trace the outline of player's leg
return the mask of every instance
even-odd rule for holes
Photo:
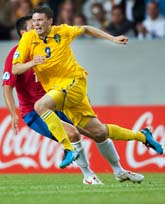
[[[35,111],[32,111],[30,112],[23,117],[24,122],[32,129],[41,135],[49,138],[53,140],[57,141],[54,136],[53,136],[49,130],[47,125],[43,121],[40,117]]]
[[[71,143],[74,147],[79,153],[79,156],[77,160],[75,161],[81,170],[84,176],[83,183],[86,184],[92,185],[99,184],[103,184],[90,168],[88,159],[87,158],[87,154],[86,156],[85,150],[82,143],[80,134],[74,126],[72,126],[72,123],[63,112],[59,111],[56,111],[56,113],[61,120],[65,122],[62,122],[65,130],[67,133],[71,142]]]
[[[81,170],[84,176],[83,183],[86,184],[91,184],[89,185],[98,184],[103,184],[90,168],[88,159],[87,158],[87,154],[86,156],[85,150],[82,143],[80,134],[76,128],[70,124],[63,122],[64,129],[65,129],[69,136],[69,138],[71,142],[75,149],[79,152],[79,156],[77,160],[75,161]],[[61,117],[64,119],[63,115],[60,114]]]
[[[37,113],[34,110],[30,112],[23,117],[24,122],[32,129],[37,132],[41,135],[45,136],[53,140],[57,141],[56,139],[51,133],[48,128],[48,127],[44,121],[43,123],[43,121]],[[61,120],[67,123],[72,124],[72,123],[63,112],[59,111],[57,111],[55,112],[60,119]],[[73,132],[72,133],[73,135]],[[70,139],[70,136],[69,137]],[[76,137],[75,138],[76,140]]]
[[[106,138],[102,135],[103,136],[98,139],[99,138],[95,138],[94,134],[93,136],[89,130],[87,130],[88,128],[83,129],[82,127],[78,127],[79,131],[83,134],[87,135],[93,139],[94,139],[96,143],[99,150],[105,159],[110,163],[114,173],[115,177],[117,180],[122,182],[123,181],[129,180],[136,183],[141,183],[144,178],[145,177],[141,174],[139,174],[125,170],[120,163],[120,159],[116,149],[113,143],[110,138]],[[102,126],[102,124],[97,118],[92,118],[93,124],[94,125],[101,129],[101,127],[103,127],[103,132],[105,126]]]
[[[128,141],[131,140],[135,140],[139,141],[143,143],[148,147],[150,147],[156,151],[157,153],[161,154],[163,153],[163,149],[161,145],[155,140],[153,139],[152,134],[147,128],[144,129],[140,131],[133,131],[116,125],[110,124],[103,125],[97,118],[91,118],[86,124],[84,128],[90,132],[95,138],[97,140],[100,142],[102,141],[102,137],[108,137],[113,140],[124,140]],[[86,116],[84,120],[83,118],[81,122],[83,125],[83,120],[86,121]]]
[[[96,137],[87,130],[88,129],[83,129],[82,127],[78,127],[78,129],[82,134],[87,136],[95,140],[98,148],[104,157],[111,165],[114,172],[116,178],[120,181],[130,180],[130,181],[139,183],[143,180],[144,176],[140,174],[132,173],[134,172],[129,172],[126,170],[121,166],[118,154],[115,148],[115,147],[110,139],[105,137],[104,136],[95,138]],[[100,127],[100,126],[106,129],[104,125],[102,125],[100,121],[96,120],[93,118],[95,122],[95,125],[97,125],[96,129]],[[90,119],[90,116],[89,118],[85,118],[84,121],[86,121]],[[68,114],[71,115],[72,117],[72,114]],[[84,122],[83,122],[84,124],[86,123]]]
[[[96,117],[95,114],[90,106],[89,101],[86,99],[77,107],[65,109],[65,113],[66,112],[68,117],[73,119],[74,124],[79,124],[79,131],[83,134],[95,140],[100,151],[104,157],[108,160],[112,167],[115,175],[118,180],[122,181],[129,180],[133,182],[137,182],[139,183],[144,179],[144,175],[138,174],[124,170],[120,164],[119,157],[115,148],[112,142],[109,138],[108,131],[107,127],[100,122]]]
[[[91,116],[91,117],[95,116],[94,112],[91,107],[91,106],[87,97],[87,93],[86,78],[83,78],[76,83],[71,86],[71,88],[67,90],[67,98],[65,101],[65,111],[67,115],[73,122],[75,126],[78,126],[85,127],[85,129],[91,133],[98,142],[103,142],[105,137],[106,138],[110,138],[113,140],[135,140],[139,141],[143,143],[148,147],[150,147],[154,149],[157,153],[161,154],[163,153],[163,149],[162,147],[158,142],[153,139],[152,134],[148,129],[146,129],[139,131],[133,131],[116,125],[110,124],[105,125],[101,124],[99,126],[95,124],[96,120],[95,118],[91,118],[88,122],[88,117],[85,116]]]
[[[49,130],[56,139],[59,142],[63,145],[64,149],[64,156],[63,160],[60,165],[61,168],[63,168],[67,166],[77,159],[78,155],[78,152],[74,150],[74,148],[70,142],[67,134],[60,120],[54,111],[57,105],[56,104],[55,102],[56,100],[58,105],[59,101],[63,105],[64,95],[62,92],[54,90],[52,90],[50,94],[50,95],[45,94],[42,98],[37,101],[34,106],[35,111],[38,113],[41,118],[47,125]]]
[[[113,140],[127,140],[127,141],[131,140],[135,140],[139,141],[143,143],[148,147],[149,147],[153,149],[159,154],[163,154],[163,149],[161,145],[155,140],[153,139],[152,134],[149,129],[146,128],[140,131],[134,131],[124,128],[121,127],[116,125],[111,124],[107,124],[108,132],[109,137]]]
[[[88,184],[102,184],[102,182],[101,182],[90,168],[88,160],[82,144],[81,138],[80,134],[75,127],[67,123],[70,122],[71,124],[71,121],[67,118],[65,114],[59,111],[56,112],[56,113],[61,120],[63,120],[62,125],[63,123],[64,128],[68,135],[71,142],[74,147],[79,153],[79,157],[76,161],[77,164],[81,170],[84,176],[83,183]],[[32,129],[40,134],[49,138],[56,141],[55,137],[53,137],[47,126],[40,117],[35,111],[32,111],[25,115],[25,116],[23,119],[26,124]]]
[[[85,127],[93,116],[92,121],[96,121],[96,124],[94,125],[94,129],[92,133],[90,128],[86,128],[82,134],[83,134],[90,137],[95,140],[98,144],[98,147],[103,155],[111,164],[115,174],[119,176],[125,173],[126,171],[122,168],[120,164],[118,155],[114,146],[111,140],[106,138],[108,138],[108,132],[106,126],[97,120],[95,120],[96,116],[93,110],[92,109],[88,99],[86,95],[86,89],[84,88],[86,84],[85,80],[80,80],[76,85],[68,90],[67,91],[67,96],[65,102],[64,110],[67,116],[71,119],[75,126]],[[76,101],[79,101],[78,105],[76,105]],[[143,176],[141,176],[140,180],[141,182]],[[84,96],[83,98],[81,97]],[[89,117],[86,116],[91,116]]]
[[[114,140],[136,140],[140,141],[144,143],[146,142],[146,138],[145,134],[139,131],[135,132],[132,131],[118,126],[112,125],[104,125],[97,119],[95,114],[88,99],[87,94],[86,82],[86,78],[76,79],[75,81],[70,88],[66,89],[68,90],[64,92],[67,93],[65,98],[64,111],[69,118],[73,122],[75,126],[79,126],[84,128],[84,129],[90,133],[91,137],[94,137],[95,141],[100,143],[105,141],[108,137]],[[91,117],[86,117],[89,116]]]

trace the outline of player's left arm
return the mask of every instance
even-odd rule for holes
[[[12,73],[15,75],[23,74],[25,72],[35,66],[41,64],[45,62],[45,58],[42,56],[34,56],[33,59],[31,59],[28,61],[32,47],[33,41],[33,36],[30,30],[29,32],[25,32],[22,37],[17,48],[17,49],[14,54],[12,62],[13,66],[12,67]]]
[[[83,30],[83,33],[91,36],[105,39],[109,40],[115,43],[122,44],[127,44],[128,40],[128,38],[126,36],[122,35],[116,37],[109,34],[103,31],[92,26],[86,25],[82,26],[81,26]]]

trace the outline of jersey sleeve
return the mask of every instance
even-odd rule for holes
[[[8,85],[14,87],[15,87],[16,81],[16,76],[12,74],[12,61],[14,53],[16,49],[16,47],[14,47],[9,53],[7,57],[6,58],[4,66],[2,81],[2,85],[5,86],[3,85]]]
[[[80,26],[70,26],[65,24],[63,25],[65,30],[66,30],[66,33],[70,36],[71,40],[72,40],[82,34],[83,34],[83,28]]]
[[[30,34],[31,33],[27,32],[25,33],[24,33],[19,42],[19,44],[14,54],[12,62],[13,64],[20,63],[25,63],[27,60],[30,54],[30,49],[31,39]]]

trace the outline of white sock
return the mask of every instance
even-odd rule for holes
[[[102,154],[108,161],[110,163],[115,175],[119,175],[124,171],[125,171],[122,167],[119,160],[119,156],[112,141],[108,137],[108,139],[101,143],[96,143],[98,148]]]
[[[93,171],[90,169],[88,159],[87,161],[87,157],[84,150],[81,140],[80,141],[73,143],[71,143],[78,152],[79,152],[79,156],[77,160],[75,161],[81,170],[85,178],[86,177],[93,175]]]

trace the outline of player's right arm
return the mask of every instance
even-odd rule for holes
[[[11,125],[15,135],[18,131],[18,115],[17,115],[15,102],[13,94],[13,90],[16,84],[16,78],[12,73],[11,71],[12,67],[12,60],[14,52],[16,48],[13,48],[8,55],[5,61],[5,65],[4,70],[2,83],[3,87],[3,96],[6,104],[11,116]]]
[[[16,111],[16,107],[14,98],[13,93],[13,87],[8,85],[3,85],[3,96],[5,100],[5,102],[10,113],[11,117],[11,125],[15,135],[16,134],[18,133],[18,120],[19,118]]]

